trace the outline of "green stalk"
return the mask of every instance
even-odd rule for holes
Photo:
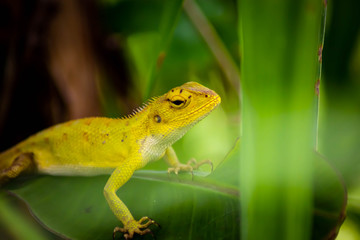
[[[327,1],[328,0],[323,0],[322,9],[322,15],[320,31],[318,42],[318,69],[317,80],[315,88],[315,105],[316,107],[315,111],[316,117],[315,116],[316,122],[316,126],[315,133],[316,131],[315,142],[315,150],[318,151],[318,138],[319,132],[318,134],[319,124],[319,116],[320,96],[320,84],[321,80],[322,64],[322,54],[324,46],[324,42],[326,25],[327,2]]]
[[[240,171],[241,207],[241,229],[242,239],[309,239],[311,231],[312,195],[312,171],[313,151],[316,140],[316,119],[314,99],[314,92],[318,71],[318,42],[322,2],[310,0],[289,1],[285,0],[272,1],[268,0],[240,0],[239,4],[241,49],[242,49],[242,109],[242,138]]]

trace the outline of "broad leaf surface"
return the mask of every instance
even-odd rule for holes
[[[192,178],[190,174],[168,175],[166,171],[138,171],[117,193],[126,204],[136,219],[146,216],[150,217],[160,224],[161,228],[153,226],[152,230],[158,239],[239,239],[239,208],[240,194],[237,186],[238,180],[238,161],[239,143],[234,148],[214,172],[204,178],[198,173]],[[34,214],[43,225],[66,238],[77,239],[112,239],[112,231],[115,226],[121,225],[111,212],[103,195],[103,188],[109,176],[85,177],[63,177],[42,176],[22,181],[16,181],[6,186],[27,203]],[[345,191],[339,178],[330,166],[323,160],[318,157],[316,160],[314,216],[314,224],[313,238],[317,239],[327,236],[337,229],[342,219],[344,208]],[[151,235],[141,237],[137,235],[135,239],[153,239]],[[116,236],[120,238],[120,234]]]

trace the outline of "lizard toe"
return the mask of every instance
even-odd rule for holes
[[[150,229],[148,227],[153,224],[159,227],[159,225],[153,220],[148,217],[144,217],[139,220],[140,221],[133,220],[129,222],[123,227],[115,227],[113,233],[113,239],[115,239],[117,231],[123,233],[123,237],[127,240],[128,239],[132,239],[135,233],[140,235],[151,234],[154,238],[154,235]]]

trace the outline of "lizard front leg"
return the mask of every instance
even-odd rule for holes
[[[168,173],[175,172],[173,173],[177,174],[181,171],[188,171],[192,173],[194,169],[195,170],[198,169],[201,165],[205,164],[209,164],[211,167],[211,172],[213,169],[213,165],[211,161],[209,160],[204,160],[198,163],[197,163],[195,159],[191,159],[185,164],[180,163],[173,148],[172,147],[168,147],[165,152],[164,158],[165,160],[171,167],[168,168]]]
[[[115,216],[125,225],[121,228],[116,226],[113,233],[114,239],[116,232],[120,232],[124,233],[124,239],[131,239],[135,233],[142,235],[152,232],[147,227],[152,224],[157,224],[153,220],[147,217],[143,217],[138,221],[135,220],[129,210],[124,203],[120,200],[116,194],[117,190],[130,179],[135,169],[129,162],[124,162],[121,166],[117,167],[111,175],[105,186],[104,190],[104,194],[107,201],[110,207]]]

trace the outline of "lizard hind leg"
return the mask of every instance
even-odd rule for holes
[[[30,170],[34,167],[34,154],[32,153],[21,153],[20,155],[16,157],[12,164],[7,168],[4,169],[0,171],[0,185],[1,185],[6,182],[13,178],[15,178],[21,173]]]

